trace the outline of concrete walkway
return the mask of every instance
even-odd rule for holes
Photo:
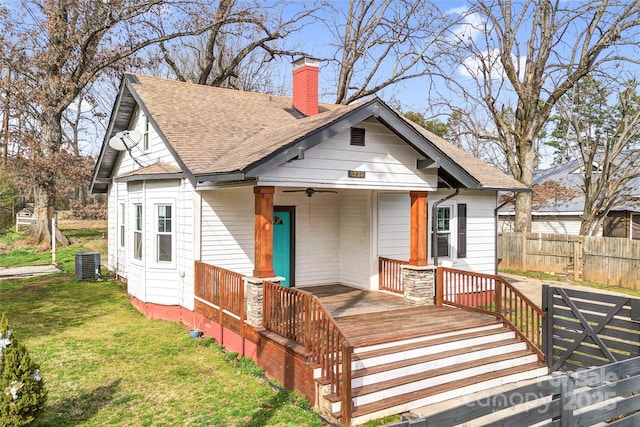
[[[54,265],[50,264],[48,265],[33,265],[27,266],[5,267],[0,267],[0,280],[21,278],[44,275],[61,273],[63,271]]]
[[[537,279],[513,274],[499,273],[503,277],[517,289],[527,296],[534,303],[541,307],[542,303],[542,285],[545,284],[556,287],[560,287],[573,289],[588,292],[607,294],[621,296],[630,296],[627,294],[609,291],[587,286],[583,286],[564,281],[558,281],[546,279]]]

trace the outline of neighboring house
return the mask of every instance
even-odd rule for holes
[[[531,231],[535,233],[545,233],[579,235],[584,205],[584,183],[581,173],[581,165],[574,160],[567,163],[543,170],[536,171],[534,175],[532,219]],[[627,238],[636,240],[640,239],[640,178],[636,178],[629,181],[606,217],[598,235],[606,237],[616,237]],[[513,231],[514,209],[513,205],[507,205],[499,211],[500,224],[499,231]],[[594,165],[596,174],[598,165]]]

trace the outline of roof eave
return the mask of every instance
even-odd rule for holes
[[[166,180],[181,179],[185,178],[185,174],[181,172],[177,173],[163,173],[141,174],[134,174],[115,178],[114,181],[119,183],[122,182],[140,181],[145,180]]]
[[[533,189],[526,187],[495,187],[487,186],[482,188],[485,190],[491,190],[504,192],[525,193],[531,193]]]
[[[94,168],[89,188],[89,193],[103,192],[107,191],[97,191],[95,187],[99,180],[98,175],[103,165],[103,162],[106,151],[109,149],[108,142],[111,137],[118,115],[123,97],[125,96],[125,92],[126,86],[124,77],[121,81],[118,93],[112,109],[112,114],[104,137],[99,156]]]
[[[484,189],[480,183],[456,163],[403,120],[392,110],[377,98],[370,100],[329,123],[316,129],[280,148],[243,169],[245,177],[258,177],[265,172],[297,156],[300,148],[308,150],[361,122],[372,117],[378,119],[397,135],[421,154],[435,160],[439,160],[440,165],[451,174],[466,188],[480,190]]]
[[[196,187],[196,181],[194,175],[186,166],[172,145],[170,144],[168,139],[152,115],[147,108],[145,104],[133,87],[133,83],[138,82],[139,81],[135,75],[125,75],[126,84],[130,94],[135,100],[137,104],[143,111],[147,117],[147,118],[152,124],[156,132],[165,145],[184,174],[185,177],[191,182],[192,186]]]

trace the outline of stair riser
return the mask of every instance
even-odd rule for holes
[[[515,338],[515,332],[508,331],[502,333],[478,337],[436,345],[418,348],[401,352],[382,355],[360,360],[354,360],[352,363],[352,370],[367,368],[397,361],[410,359],[414,358],[462,348]]]
[[[537,361],[537,356],[533,354],[532,355],[511,359],[445,374],[437,377],[429,378],[411,383],[379,391],[365,395],[353,397],[354,407],[361,406],[395,396],[433,387],[447,383],[487,373],[535,362]],[[332,411],[336,412],[340,410],[340,402],[336,402],[332,404]]]
[[[356,378],[352,379],[352,384],[353,388],[376,383],[392,379],[399,377],[441,368],[461,363],[482,359],[487,357],[500,355],[526,349],[526,344],[522,342],[516,342],[509,345],[477,351],[472,351],[468,353],[458,355],[416,364]]]
[[[354,397],[354,405],[358,406],[394,396],[420,390],[449,382],[463,379],[487,373],[535,362],[538,360],[536,354],[480,366],[427,379],[362,396]]]
[[[405,340],[397,341],[362,347],[354,348],[354,354],[364,353],[370,351],[402,345],[415,343],[419,342],[423,342],[427,343],[432,340],[450,337],[462,334],[485,331],[489,331],[495,329],[499,329],[504,326],[500,323],[497,323],[489,325],[475,328],[466,329],[433,335],[423,336]]]
[[[528,371],[483,382],[460,388],[436,395],[427,397],[393,407],[363,415],[352,419],[352,425],[359,425],[371,420],[405,412],[424,406],[455,398],[459,398],[472,393],[485,390],[502,385],[535,378],[546,375],[548,371],[546,367]]]

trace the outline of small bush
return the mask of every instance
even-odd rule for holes
[[[20,342],[9,328],[8,322],[3,315],[0,321],[0,427],[17,427],[29,425],[35,420],[37,416],[44,408],[47,397],[47,391],[39,369],[39,365],[33,362],[26,347]]]

